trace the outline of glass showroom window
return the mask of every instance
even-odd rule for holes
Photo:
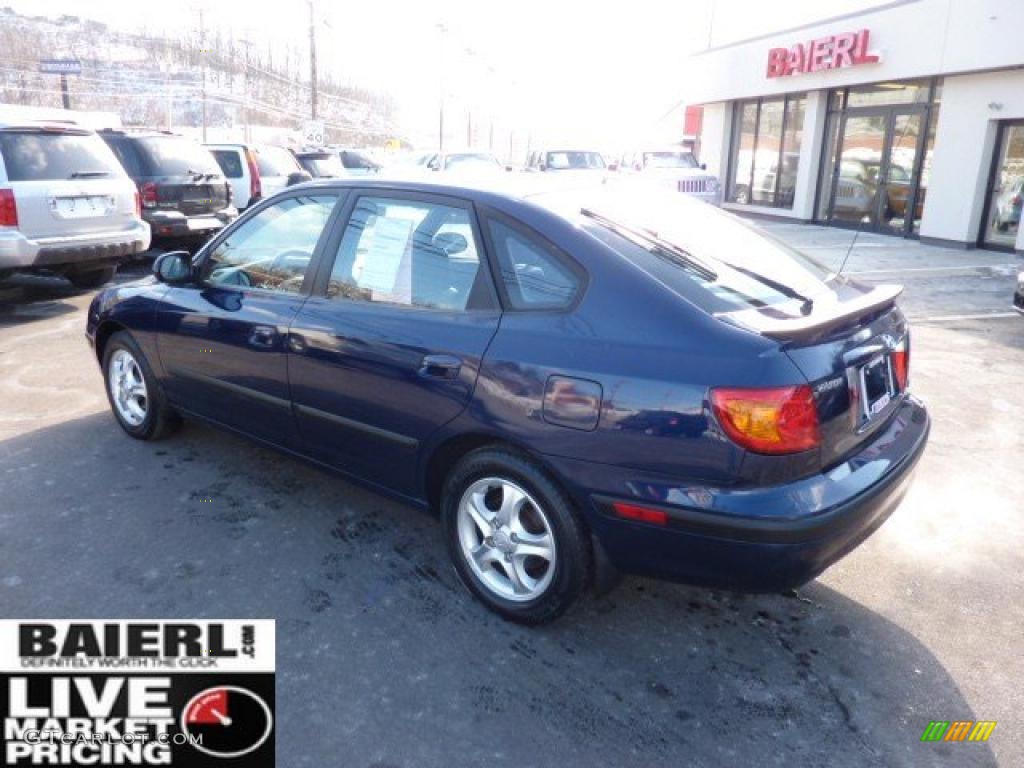
[[[732,171],[727,199],[731,202],[792,209],[798,167],[806,102],[805,93],[788,96],[740,102],[737,106],[734,136],[731,149],[730,167]]]

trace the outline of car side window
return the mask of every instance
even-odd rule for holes
[[[360,197],[343,234],[328,285],[327,296],[334,298],[447,310],[462,310],[490,307],[492,294],[486,271],[481,268],[480,253],[468,209],[421,201],[375,197]]]
[[[224,173],[225,177],[235,179],[243,177],[243,167],[240,153],[236,150],[230,150],[212,149],[211,152]]]
[[[572,303],[580,287],[580,279],[570,268],[563,263],[551,248],[539,240],[496,220],[489,220],[488,227],[495,250],[505,288],[512,308],[520,310],[555,309],[567,307]]]
[[[288,197],[264,209],[241,224],[212,250],[203,265],[203,282],[209,285],[246,287],[288,293],[299,293],[315,249],[337,199],[336,195],[318,194]]]

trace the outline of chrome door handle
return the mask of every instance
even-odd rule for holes
[[[449,355],[428,355],[423,358],[419,372],[420,376],[449,380],[453,380],[457,378],[461,369],[462,362],[459,358]]]
[[[250,345],[262,348],[272,348],[275,344],[278,337],[277,331],[274,327],[268,326],[258,325],[253,327],[249,337],[249,341]]]

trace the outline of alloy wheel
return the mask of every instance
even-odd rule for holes
[[[108,373],[108,384],[112,400],[119,416],[128,426],[137,427],[143,423],[148,413],[149,401],[146,385],[140,366],[132,354],[127,349],[116,349],[110,359]]]
[[[495,595],[509,601],[524,602],[539,598],[550,585],[554,575],[556,562],[556,545],[551,523],[541,507],[529,493],[512,481],[497,477],[487,477],[476,481],[467,488],[458,504],[457,531],[462,554],[479,582]]]

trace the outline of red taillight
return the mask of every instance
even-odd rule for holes
[[[245,154],[246,160],[250,175],[250,204],[256,202],[261,196],[262,192],[260,175],[254,154],[251,149],[246,149]]]
[[[158,189],[156,183],[152,182],[146,182],[141,185],[139,189],[142,207],[149,208],[156,207],[158,199]]]
[[[0,226],[18,227],[18,222],[17,207],[13,189],[0,189]]]
[[[891,355],[892,368],[896,381],[899,393],[907,390],[909,382],[909,371],[910,355],[909,340],[906,336],[895,348]]]
[[[768,388],[714,388],[711,392],[712,407],[724,431],[736,443],[754,452],[770,454],[783,454],[804,451],[817,447],[820,442],[818,413],[811,388],[805,385],[790,387]]]
[[[0,189],[0,226],[18,227],[18,219],[17,206],[13,189]]]
[[[614,502],[612,506],[616,514],[620,517],[628,519],[661,525],[666,525],[668,520],[667,514],[663,511],[621,502]]]
[[[141,197],[139,191],[136,189],[134,193],[134,201],[135,213],[137,217],[141,217],[142,206],[141,203]]]

